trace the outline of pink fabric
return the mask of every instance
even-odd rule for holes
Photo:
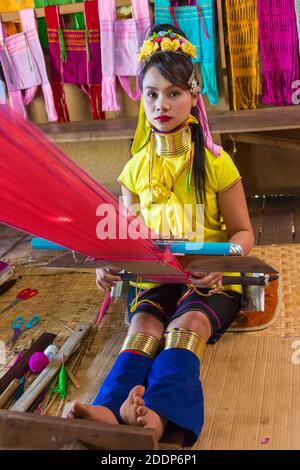
[[[49,85],[44,58],[37,31],[34,14],[34,10],[28,9],[19,12],[25,33],[20,33],[10,36],[6,35],[5,27],[0,24],[0,57],[6,80],[11,106],[25,118],[27,114],[24,105],[27,105],[34,97],[39,85]],[[47,97],[45,96],[46,109],[49,121],[57,121],[57,116],[54,106],[53,96],[47,92]],[[25,96],[22,95],[21,90],[25,90]]]
[[[3,82],[0,77],[0,105],[6,105],[6,93],[5,86],[4,82]]]
[[[260,41],[262,68],[262,101],[264,104],[281,105],[292,104],[293,86],[293,82],[300,78],[299,67],[298,44],[298,39],[295,6],[294,0],[258,0],[259,37]]]
[[[205,106],[201,94],[199,93],[197,104],[199,115],[199,120],[203,133],[205,144],[205,145],[211,152],[217,156],[220,156],[220,153],[222,149],[222,147],[214,143],[213,140],[209,127],[208,122]]]
[[[120,205],[117,198],[79,167],[58,148],[53,145],[33,124],[22,119],[6,107],[0,107],[0,181],[2,190],[0,194],[0,222],[28,232],[94,258],[105,260],[142,260],[165,264],[176,268],[180,277],[184,275],[174,255],[167,252],[163,254],[151,239],[123,239],[118,236],[120,230],[126,233],[130,220],[124,207]],[[117,225],[117,237],[103,240],[97,237],[96,230],[99,219],[96,212],[100,204],[111,204],[115,209]],[[141,220],[140,228],[148,234],[148,229]]]
[[[150,27],[150,17],[148,0],[132,0],[133,19],[116,20],[116,9],[115,0],[107,0],[104,2],[98,2],[99,8],[101,39],[102,71],[103,76],[102,83],[103,87],[102,92],[103,106],[103,110],[108,111],[115,111],[120,109],[117,98],[116,85],[116,76],[122,77],[120,80],[121,85],[131,98],[135,100],[139,99],[141,95],[138,86],[133,92],[130,87],[128,76],[136,76],[138,72],[138,53],[143,41],[146,30]]]

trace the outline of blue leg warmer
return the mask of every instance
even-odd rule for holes
[[[110,372],[103,382],[95,399],[93,400],[92,405],[101,405],[110,409],[121,423],[122,419],[120,415],[120,408],[121,406],[128,396],[130,390],[135,386],[140,384],[144,385],[150,367],[153,359],[147,356],[133,353],[128,351],[124,351],[119,355]]]
[[[184,445],[191,446],[197,439],[200,434],[204,420],[204,408],[202,387],[199,376],[200,375],[199,360],[194,353],[185,349],[174,348],[163,350],[154,360],[148,375],[146,391],[144,397],[145,405],[163,417],[164,417],[184,430]]]

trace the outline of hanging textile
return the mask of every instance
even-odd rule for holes
[[[116,20],[116,5],[115,0],[107,0],[104,2],[99,1],[99,9],[101,40],[102,72],[103,77],[102,82],[103,87],[102,92],[102,109],[106,111],[114,111],[121,110],[117,99],[116,84],[116,76],[118,76],[121,85],[125,92],[134,100],[140,99],[140,91],[136,82],[136,87],[135,91],[131,91],[129,76],[137,76],[138,70],[138,53],[143,41],[146,31],[150,26],[150,17],[148,0],[132,0],[132,18],[120,20]]]
[[[257,9],[257,0],[226,0],[226,11],[228,35],[228,41],[230,56],[230,66],[232,86],[233,110],[250,109],[255,109],[258,103],[258,99],[261,93],[259,54],[258,22]]]
[[[34,0],[0,0],[0,11],[3,12],[7,12],[18,11],[24,9],[30,8],[34,8]]]
[[[101,98],[101,61],[99,53],[100,47],[100,41],[99,22],[97,0],[84,2],[84,10],[86,29],[82,30],[73,30],[65,28],[63,18],[59,15],[59,6],[53,6],[45,7],[45,14],[48,31],[49,49],[51,62],[52,84],[56,108],[60,121],[69,121],[69,115],[64,93],[63,83],[67,83],[79,85],[89,95],[92,113],[94,119],[103,119],[105,116],[102,111]]]
[[[39,17],[38,19],[37,17],[38,27],[38,32],[41,45],[43,49],[49,49],[48,38],[48,34],[47,30],[46,19],[43,17]],[[78,12],[73,14],[74,20],[74,24],[73,28],[76,30],[83,29],[84,31],[85,27],[84,12]]]
[[[41,85],[43,91],[46,109],[49,121],[57,121],[57,116],[54,105],[52,90],[47,75],[46,67],[42,50],[38,37],[33,8],[20,11],[20,16],[24,32],[8,36],[5,25],[0,22],[0,59],[5,77],[11,107],[26,119],[27,115],[25,106],[31,102],[35,95],[39,85]]]
[[[299,52],[300,54],[300,0],[293,0],[295,1],[295,5],[296,17],[297,22],[298,40],[298,44]]]
[[[6,105],[6,93],[5,84],[2,78],[1,68],[0,70],[0,105]]]
[[[102,260],[154,261],[163,266],[172,266],[179,271],[180,276],[183,271],[172,252],[162,252],[151,239],[143,238],[148,235],[149,231],[144,222],[140,219],[140,236],[136,237],[130,236],[130,219],[128,212],[115,196],[78,166],[57,147],[51,143],[41,131],[28,121],[23,120],[7,108],[0,106],[0,181],[1,185],[0,200],[0,222],[17,228],[52,241],[80,253]],[[108,237],[104,239],[97,235],[97,226],[101,220],[101,214],[109,210],[108,224],[111,230],[108,229]]]
[[[264,104],[279,105],[283,105],[292,104],[293,82],[299,79],[299,69],[298,40],[295,7],[294,0],[258,0],[258,10],[259,32],[262,66],[262,101]]]
[[[201,94],[207,94],[209,100],[212,105],[219,103],[218,90],[216,75],[215,52],[215,7],[214,0],[190,0],[186,6],[178,6],[178,1],[166,0],[155,0],[154,4],[155,24],[161,24],[165,23],[172,24],[182,30],[190,42],[196,46],[197,58],[192,60],[195,62],[200,62],[201,73],[202,77],[202,87]]]
[[[48,6],[53,6],[65,4],[78,3],[82,3],[82,0],[34,0],[34,3],[36,8]]]

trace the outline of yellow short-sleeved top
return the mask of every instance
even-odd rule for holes
[[[147,225],[156,233],[165,234],[166,219],[173,236],[176,238],[181,236],[178,218],[178,209],[186,204],[195,205],[197,202],[195,189],[192,184],[188,192],[187,181],[187,173],[189,161],[188,152],[178,156],[162,157],[155,155],[153,165],[150,188],[149,183],[149,167],[145,147],[131,158],[124,168],[118,181],[133,193],[139,196],[142,215]],[[198,222],[192,218],[193,227],[189,229],[192,236],[188,237],[190,241],[200,240],[208,242],[221,242],[228,241],[226,229],[220,214],[217,197],[218,193],[224,191],[241,179],[240,175],[229,154],[222,150],[220,156],[216,156],[205,148],[205,165],[206,171],[205,178],[204,233],[203,232],[203,220],[201,226],[197,227]],[[241,288],[237,286],[226,286],[226,290],[229,288],[240,292]]]

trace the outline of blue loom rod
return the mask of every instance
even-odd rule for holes
[[[242,248],[238,244],[226,242],[197,242],[175,241],[176,242],[168,241],[164,241],[155,243],[160,247],[164,247],[168,246],[171,251],[175,254],[191,254],[214,255],[243,255]]]
[[[67,249],[64,247],[55,243],[54,243],[42,238],[33,238],[31,241],[31,245],[32,249],[47,250],[59,250],[63,251]]]
[[[215,255],[242,255],[242,249],[238,244],[226,242],[197,242],[175,241],[176,242],[168,241],[157,241],[156,244],[161,248],[168,246],[171,251],[175,254],[192,254]],[[57,244],[41,238],[33,238],[31,244],[33,249],[48,250],[59,250],[63,251],[67,249],[67,248]]]

